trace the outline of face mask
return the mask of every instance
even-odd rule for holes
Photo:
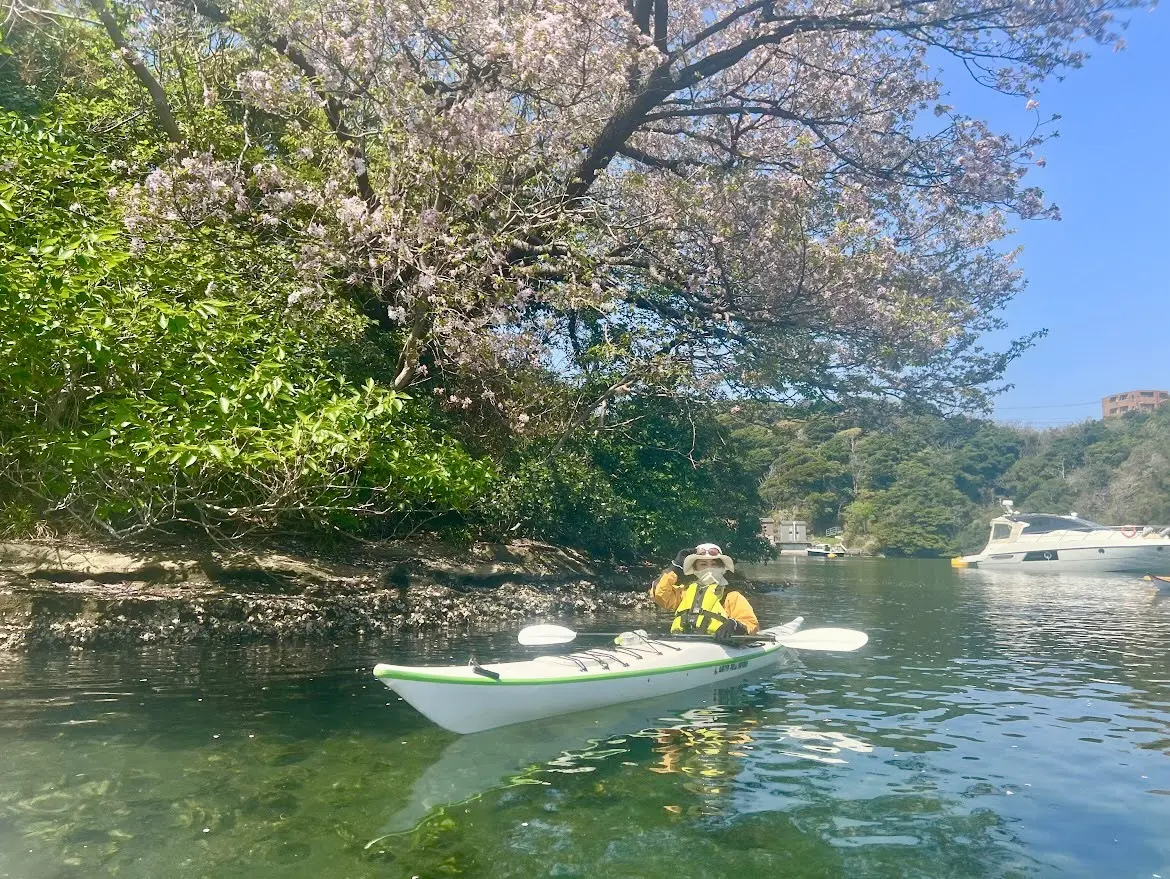
[[[716,585],[723,586],[727,585],[726,577],[723,571],[718,569],[707,569],[698,574],[697,581],[700,585],[707,586]]]

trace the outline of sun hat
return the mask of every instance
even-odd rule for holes
[[[721,549],[718,545],[711,543],[702,543],[695,547],[695,551],[691,554],[687,555],[682,566],[684,574],[694,573],[694,565],[696,561],[703,559],[714,559],[720,561],[724,568],[731,573],[735,570],[734,561],[729,557],[723,554]]]

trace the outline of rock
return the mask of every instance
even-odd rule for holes
[[[38,543],[0,543],[0,650],[20,650],[38,646],[85,647],[123,644],[328,639],[361,634],[433,629],[468,630],[480,623],[585,615],[615,609],[650,608],[650,603],[635,575],[600,573],[580,555],[533,541],[455,549],[433,542],[401,541],[328,554],[276,549],[224,549],[217,547],[180,551],[164,546],[136,546],[130,549],[50,546]]]
[[[190,560],[161,558],[149,555],[134,555],[91,547],[80,548],[37,542],[0,542],[0,570],[26,576],[35,576],[52,581],[72,582],[101,578],[105,582],[121,579],[140,580],[148,582],[168,582],[185,579],[198,564]]]

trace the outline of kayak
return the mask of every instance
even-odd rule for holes
[[[482,665],[430,666],[375,665],[373,675],[431,721],[455,733],[471,733],[512,724],[679,692],[713,682],[719,683],[764,669],[780,659],[783,644],[768,640],[727,645],[705,640],[688,640],[649,636],[642,633],[624,633],[613,643],[560,655],[539,656],[533,660]],[[789,623],[761,630],[762,636],[779,636],[795,633],[804,621],[800,616]]]
[[[456,733],[471,733],[517,723],[674,693],[716,681],[721,682],[757,671],[777,662],[783,645],[766,640],[726,646],[713,641],[658,638],[638,633],[623,633],[615,642],[567,654],[542,656],[526,661],[493,664],[420,667],[376,664],[373,674],[431,721]],[[796,633],[804,619],[799,617],[789,623],[762,630],[760,635],[775,636]]]

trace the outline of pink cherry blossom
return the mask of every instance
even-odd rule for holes
[[[1018,141],[946,102],[933,54],[948,53],[985,86],[1029,98],[1052,74],[1084,64],[1083,43],[1119,40],[1113,12],[1137,6],[1130,0],[867,4],[712,0],[503,0],[496,4],[353,0],[241,0],[231,7],[172,2],[143,18],[134,39],[178,42],[195,58],[217,39],[249,60],[232,82],[212,84],[220,104],[235,102],[240,136],[267,158],[249,168],[237,153],[188,151],[125,192],[126,222],[138,234],[166,235],[207,222],[252,224],[287,241],[305,290],[345,289],[378,300],[400,356],[396,387],[441,379],[446,404],[468,409],[472,395],[519,427],[518,405],[535,406],[520,375],[553,371],[581,395],[563,409],[570,424],[613,396],[647,393],[865,396],[916,393],[968,400],[1007,363],[975,342],[1023,283],[1005,240],[1009,219],[1056,216],[1041,192],[1021,181],[1048,129]],[[283,140],[253,118],[260,111],[286,125]]]

